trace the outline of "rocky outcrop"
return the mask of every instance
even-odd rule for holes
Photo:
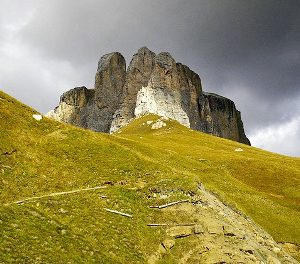
[[[187,127],[191,127],[190,126],[189,118],[187,114],[183,109],[178,99],[180,98],[178,93],[174,92],[168,92],[162,88],[154,88],[150,86],[144,87],[139,91],[137,95],[136,106],[134,113],[136,117],[139,117],[149,113],[153,113],[162,116],[170,118],[176,120]]]
[[[245,135],[240,113],[231,100],[214,94],[202,92],[201,77],[185,65],[176,62],[174,58],[167,52],[156,54],[143,46],[133,57],[127,70],[124,57],[120,53],[116,52],[105,55],[100,59],[95,79],[95,89],[88,89],[84,87],[78,87],[63,94],[58,107],[46,114],[54,119],[97,131],[113,133],[130,122],[134,118],[150,113],[173,119],[189,128],[244,143],[251,144]]]
[[[127,70],[126,79],[123,91],[123,95],[121,101],[120,107],[115,113],[113,121],[111,125],[110,132],[116,131],[123,126],[129,123],[131,119],[135,117],[134,111],[135,111],[137,95],[139,90],[143,87],[147,86],[152,72],[154,67],[155,59],[155,53],[151,51],[145,47],[141,47],[138,51],[133,57]]]
[[[152,113],[173,119],[190,128],[189,118],[186,111],[183,109],[183,105],[180,82],[180,76],[177,70],[177,66],[175,61],[170,54],[165,52],[159,54],[155,57],[154,66],[149,80],[147,86],[142,86],[138,92],[136,98],[134,116],[138,117],[148,113]]]
[[[85,88],[87,87],[81,87],[77,87],[63,94],[60,99],[60,104],[55,109],[50,111],[47,116],[56,120],[65,122],[73,124],[78,126],[87,127],[86,120],[86,115],[84,110],[86,109],[90,101],[92,101],[94,97],[94,90]]]
[[[61,121],[97,131],[109,132],[114,114],[119,107],[123,93],[123,88],[126,76],[126,65],[124,57],[119,52],[115,52],[102,56],[99,62],[95,78],[95,89],[88,89],[85,87],[77,87],[63,94],[60,99],[60,105],[48,113],[47,116],[56,120]]]
[[[250,145],[250,142],[246,136],[244,132],[243,124],[241,120],[240,112],[236,108],[234,102],[224,97],[211,93],[207,93],[203,92],[201,96],[199,101],[200,119],[200,130],[210,134],[225,138],[244,143]]]

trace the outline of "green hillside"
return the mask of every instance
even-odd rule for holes
[[[160,228],[149,228],[146,224],[166,221],[167,215],[148,206],[192,197],[201,183],[227,204],[249,216],[259,224],[279,242],[288,242],[300,244],[300,159],[287,157],[187,129],[173,121],[166,121],[166,126],[156,130],[151,129],[150,121],[155,121],[160,117],[154,116],[146,116],[135,121],[114,135],[93,132],[43,118],[40,122],[31,117],[36,111],[22,104],[4,93],[0,91],[0,229],[2,233],[0,237],[0,263],[144,263],[146,257],[154,251],[164,235]],[[134,217],[124,217],[104,210],[104,207],[129,214]],[[176,214],[171,216],[174,222],[185,220],[184,215]],[[51,195],[52,193],[75,191],[68,194]],[[21,203],[17,201],[32,198]],[[234,151],[240,147],[243,151]]]

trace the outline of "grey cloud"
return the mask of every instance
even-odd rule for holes
[[[300,138],[300,118],[298,117],[287,121],[281,124],[268,126],[249,135],[253,143],[258,147],[271,151],[276,152],[280,149],[280,153],[283,154],[293,156],[299,156]],[[288,139],[286,138],[288,134]]]

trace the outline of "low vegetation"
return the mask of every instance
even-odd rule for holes
[[[164,121],[167,125],[158,129],[151,129],[150,121],[156,121],[159,117],[151,115],[136,120],[115,135],[102,134],[60,123],[44,118],[40,122],[31,117],[36,111],[22,104],[4,93],[0,91],[0,231],[0,262],[31,263],[71,263],[75,262],[102,263],[144,263],[146,258],[156,249],[163,237],[162,228],[149,228],[146,224],[167,221],[161,211],[151,210],[150,205],[161,204],[176,200],[189,198],[201,184],[214,193],[225,203],[249,216],[274,237],[276,241],[300,244],[299,224],[300,220],[300,159],[280,155],[187,129],[173,121]],[[55,193],[97,187],[103,188],[53,196],[46,196]],[[132,215],[132,219],[103,210],[107,208]],[[172,221],[177,222],[184,218],[180,215],[174,215]],[[44,197],[17,203],[17,201],[40,196]]]

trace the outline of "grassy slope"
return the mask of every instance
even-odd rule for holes
[[[138,120],[122,130],[120,137],[131,140],[130,144],[141,148],[141,153],[146,145],[150,150],[154,148],[163,155],[159,159],[163,158],[163,162],[184,175],[190,175],[201,182],[225,201],[250,216],[261,225],[279,241],[287,241],[299,243],[300,239],[299,225],[300,219],[300,159],[288,157],[265,151],[227,140],[190,130],[176,123],[170,123],[162,130],[157,131],[149,129],[144,124],[150,118],[148,116]],[[244,152],[235,152],[235,148],[242,148]],[[140,130],[144,130],[144,134],[140,137]],[[159,157],[154,154],[152,158]],[[152,120],[158,119],[154,116]]]
[[[144,122],[149,119],[154,120],[155,116],[145,117],[134,122],[115,136],[92,132],[52,121],[45,118],[39,122],[32,118],[34,111],[0,91],[0,153],[16,151],[9,155],[0,155],[0,230],[4,231],[0,239],[0,262],[27,261],[64,263],[85,261],[102,263],[135,262],[144,262],[146,256],[155,250],[163,236],[161,229],[147,228],[146,223],[162,221],[165,216],[158,211],[148,209],[148,205],[166,202],[152,196],[152,192],[173,193],[169,199],[174,200],[196,190],[199,181],[220,196],[223,200],[247,214],[274,236],[277,241],[287,241],[300,244],[299,220],[300,216],[300,159],[285,157],[201,133],[189,130],[175,122],[169,122],[166,128],[152,131]],[[20,205],[3,205],[28,197],[69,190],[103,185],[107,183],[108,188],[99,190],[41,199]],[[126,212],[135,216],[131,219],[105,212],[102,208],[109,208]],[[244,152],[234,152],[237,147],[243,148]],[[180,215],[175,217],[174,221],[180,221]],[[102,194],[108,198],[101,198]]]

